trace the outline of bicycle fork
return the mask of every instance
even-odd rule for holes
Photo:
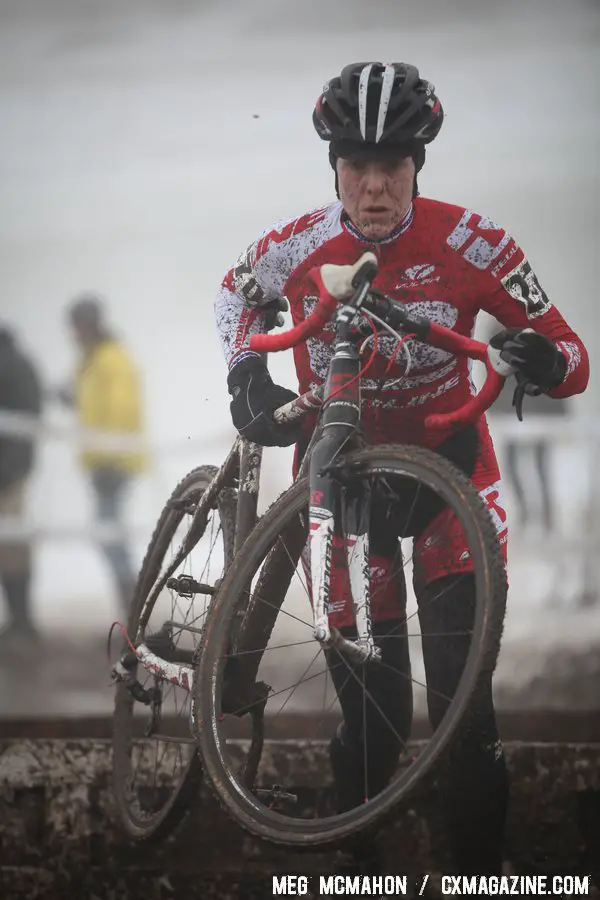
[[[360,421],[359,357],[350,341],[338,341],[336,345],[328,382],[322,418],[322,436],[313,449],[310,460],[309,541],[315,639],[325,648],[335,648],[342,652],[354,662],[363,663],[380,658],[380,650],[374,643],[371,620],[369,564],[369,525],[370,491],[368,484],[361,484],[358,490],[340,492],[341,481],[336,469],[336,456],[356,431]],[[329,624],[332,552],[335,529],[335,512],[340,509],[351,593],[357,632],[357,641],[344,638],[337,629]]]

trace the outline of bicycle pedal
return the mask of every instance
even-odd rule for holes
[[[190,599],[197,594],[214,596],[215,590],[213,586],[199,582],[189,575],[183,575],[169,578],[166,585],[168,589],[175,590],[182,598]]]

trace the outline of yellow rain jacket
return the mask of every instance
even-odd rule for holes
[[[86,428],[102,430],[125,436],[142,437],[144,429],[140,380],[136,365],[124,347],[115,339],[105,339],[99,343],[86,355],[76,374],[75,396],[80,424]],[[84,450],[81,455],[82,464],[88,469],[110,466],[127,472],[140,472],[147,466],[146,456],[139,451]]]

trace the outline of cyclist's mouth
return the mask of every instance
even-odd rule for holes
[[[376,216],[380,217],[385,216],[389,216],[390,212],[391,212],[389,208],[382,206],[370,206],[364,208],[364,214],[371,217]]]

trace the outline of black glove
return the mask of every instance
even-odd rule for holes
[[[289,303],[285,297],[280,297],[261,306],[261,311],[265,313],[265,321],[266,331],[270,331],[277,327],[282,327],[284,323],[284,313],[289,312]]]
[[[233,424],[237,430],[245,439],[264,446],[289,446],[297,441],[301,428],[301,421],[285,425],[277,424],[272,417],[273,411],[299,396],[292,391],[273,383],[267,367],[259,355],[245,356],[230,372],[227,381],[229,392],[233,398],[230,407]]]
[[[538,391],[527,391],[527,393],[545,392],[558,386],[564,380],[567,369],[566,359],[553,342],[543,335],[530,329],[508,328],[493,336],[490,341],[490,345],[500,351],[500,358],[514,368],[521,379],[534,386]]]

